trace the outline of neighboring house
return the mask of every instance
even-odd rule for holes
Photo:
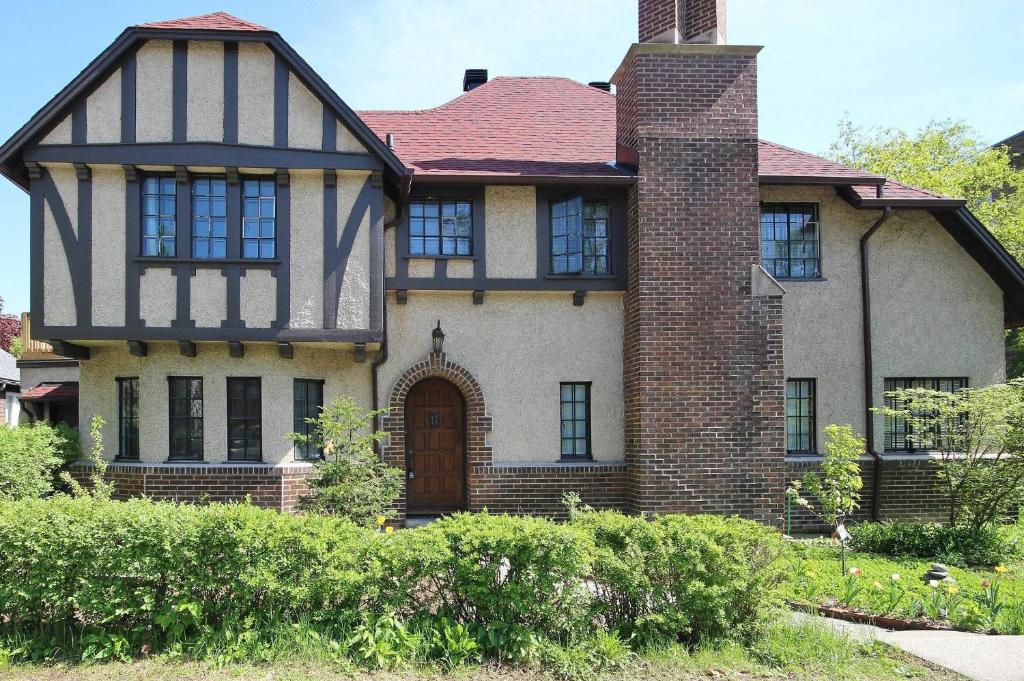
[[[33,338],[31,316],[23,312],[21,319],[22,352],[17,364],[21,374],[22,384],[21,400],[26,420],[52,423],[65,423],[74,427],[79,426],[78,382],[79,374],[77,360],[55,354],[52,347],[46,343]]]
[[[21,383],[20,373],[16,365],[16,357],[0,348],[0,426],[6,425],[15,426],[19,424],[20,410],[19,396]]]
[[[408,472],[401,514],[430,514],[461,508],[556,514],[562,493],[575,490],[591,505],[631,510],[733,513],[781,523],[785,481],[818,464],[826,424],[849,423],[868,437],[866,509],[881,517],[936,514],[928,452],[912,452],[902,425],[868,414],[894,386],[920,385],[949,390],[1003,380],[1003,328],[1024,323],[1024,273],[958,199],[949,199],[757,138],[756,47],[725,45],[724,1],[641,0],[640,36],[608,83],[585,85],[562,78],[488,78],[482,69],[467,70],[461,96],[432,110],[353,112],[276,32],[221,13],[130,27],[0,149],[0,171],[31,195],[33,333],[80,363],[81,422],[102,414],[107,451],[120,491],[174,499],[241,499],[291,509],[319,452],[293,445],[285,436],[339,393],[385,409],[383,457]]]
[[[1011,162],[1018,168],[1024,167],[1024,131],[1022,131],[997,143],[993,147],[1007,146],[1011,156]]]

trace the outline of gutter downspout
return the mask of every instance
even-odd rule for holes
[[[867,449],[874,461],[871,517],[874,522],[879,521],[883,460],[874,445],[874,416],[871,410],[873,405],[873,361],[871,315],[870,281],[868,265],[868,241],[893,213],[892,207],[885,207],[880,216],[874,223],[860,238],[861,287],[862,299],[862,333],[864,361],[864,400],[866,423],[865,431]]]

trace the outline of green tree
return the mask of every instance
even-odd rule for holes
[[[324,452],[324,460],[317,464],[316,472],[307,480],[311,493],[301,499],[302,508],[316,512],[346,517],[360,524],[373,525],[378,517],[390,517],[394,515],[394,503],[402,493],[403,477],[402,470],[384,463],[374,450],[374,445],[387,436],[383,431],[374,432],[370,428],[374,416],[387,413],[387,409],[364,412],[350,396],[340,396],[323,409],[318,417],[305,420],[316,427],[311,434],[291,433],[287,436],[293,441],[308,444]]]
[[[908,439],[916,448],[930,450],[938,455],[933,460],[938,469],[939,486],[945,495],[950,524],[978,528],[990,522],[1005,518],[1010,510],[1024,502],[1024,380],[1016,379],[1007,383],[975,389],[963,389],[953,393],[923,389],[905,389],[886,393],[892,404],[873,410],[889,418],[902,419],[907,425]]]
[[[111,499],[115,488],[113,482],[105,479],[108,463],[103,454],[102,429],[106,422],[100,415],[94,415],[91,420],[90,427],[91,448],[89,458],[93,466],[87,485],[82,485],[74,479],[69,471],[62,471],[60,478],[74,497],[92,497],[96,499],[107,500]]]
[[[860,494],[863,484],[860,472],[859,457],[865,450],[865,441],[855,435],[851,426],[831,424],[825,428],[826,438],[825,449],[820,472],[807,472],[803,478],[792,483],[787,493],[798,505],[805,508],[835,528],[845,523],[847,519],[859,506]],[[817,507],[808,499],[801,495],[802,490],[817,499]]]

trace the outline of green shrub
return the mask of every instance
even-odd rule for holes
[[[851,543],[859,551],[902,557],[932,558],[958,565],[995,565],[1011,559],[1015,549],[1002,529],[995,525],[971,526],[952,526],[935,523],[890,520],[879,523],[860,523],[850,527]]]
[[[593,571],[597,594],[594,613],[604,619],[609,629],[628,635],[639,646],[656,645],[675,638],[695,642],[748,637],[762,624],[777,603],[775,591],[782,578],[783,543],[777,532],[753,522],[715,516],[662,516],[651,521],[610,512],[577,513],[572,523],[587,529],[596,543]]]
[[[36,498],[52,491],[54,470],[63,462],[58,454],[64,446],[64,441],[55,429],[46,424],[39,423],[12,428],[0,425],[0,500]]]

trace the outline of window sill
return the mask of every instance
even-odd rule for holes
[[[170,459],[170,458],[161,463],[168,464],[179,464],[190,465],[203,464],[205,465],[209,463],[204,459]]]
[[[477,257],[472,255],[443,255],[410,254],[402,257],[406,260],[464,260],[473,261],[477,260]]]
[[[214,268],[221,268],[227,266],[263,267],[273,267],[282,265],[281,259],[207,259],[185,258],[167,258],[147,256],[139,256],[133,261],[137,264],[148,266],[162,266],[169,267],[179,265],[187,265],[195,267]]]
[[[779,282],[824,282],[829,280],[824,277],[774,277],[775,280]]]
[[[619,277],[613,274],[601,275],[579,274],[548,274],[543,278],[550,280],[615,280]]]

